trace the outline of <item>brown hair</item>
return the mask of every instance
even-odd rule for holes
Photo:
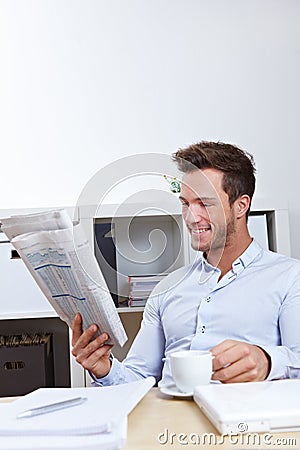
[[[247,152],[233,145],[220,142],[214,142],[202,141],[184,149],[180,149],[172,156],[178,165],[179,170],[185,173],[198,169],[204,169],[211,168],[223,172],[223,188],[228,196],[230,205],[232,205],[236,199],[245,194],[249,196],[251,202],[255,188],[255,169],[253,156]],[[249,214],[249,209],[247,215]]]

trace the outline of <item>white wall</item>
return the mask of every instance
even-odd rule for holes
[[[177,148],[202,139],[221,140],[237,144],[255,155],[258,171],[257,196],[285,199],[288,203],[290,214],[292,254],[300,259],[300,240],[297,235],[300,225],[298,133],[300,96],[300,1],[296,0],[77,0],[0,0],[0,149],[1,208],[74,204],[83,186],[96,171],[110,162],[129,154],[149,152],[173,153]]]

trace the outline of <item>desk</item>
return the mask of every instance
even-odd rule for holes
[[[289,449],[300,450],[300,432],[278,433],[272,435],[265,433],[252,433],[244,436],[245,440],[244,442],[235,435],[224,438],[224,442],[222,445],[222,437],[198,407],[192,400],[170,398],[160,393],[157,388],[153,388],[142,400],[136,407],[129,416],[128,425],[128,433],[126,450],[183,449],[217,449],[221,450],[236,449],[262,450],[271,449]],[[212,436],[203,436],[203,433],[212,433]],[[196,443],[197,438],[195,435],[199,436],[200,442]],[[160,434],[161,444],[157,441]],[[209,445],[209,437],[211,440],[211,445]],[[168,436],[165,431],[168,430]],[[206,437],[206,441],[202,440]]]
[[[244,441],[235,435],[230,438],[226,436],[222,444],[222,437],[192,400],[170,398],[160,393],[157,388],[153,388],[136,407],[129,416],[127,443],[124,450],[140,450],[171,449],[175,450],[182,449],[201,449],[238,450],[242,449],[261,450],[271,449],[280,450],[300,450],[300,432],[269,434],[271,433],[251,433],[244,435]],[[14,398],[0,398],[0,402],[14,401]]]

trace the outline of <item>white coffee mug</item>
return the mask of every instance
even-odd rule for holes
[[[193,393],[195,387],[199,385],[209,384],[212,376],[212,362],[213,356],[209,351],[193,350],[188,350],[171,353],[170,357],[170,361],[172,376],[177,387],[181,392],[188,393]]]

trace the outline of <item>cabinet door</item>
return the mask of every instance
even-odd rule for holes
[[[12,316],[19,313],[26,313],[26,314],[34,312],[36,316],[36,312],[53,312],[53,315],[57,315],[42,293],[26,267],[21,259],[17,257],[10,242],[0,242],[1,293],[0,310],[0,315]]]

